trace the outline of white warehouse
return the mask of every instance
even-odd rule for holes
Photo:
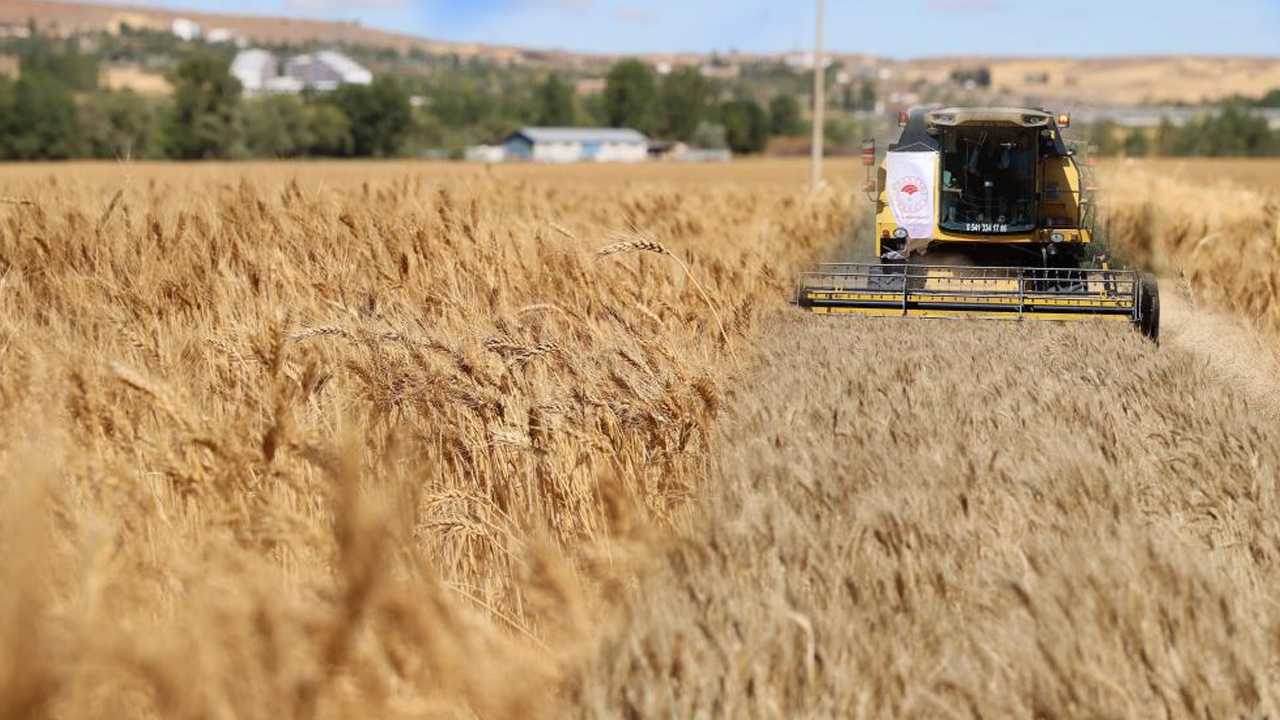
[[[275,54],[261,49],[249,49],[238,52],[231,66],[231,72],[239,81],[246,95],[252,96],[267,93],[297,94],[308,88],[324,91],[330,91],[344,84],[370,85],[374,77],[371,72],[350,58],[337,52],[325,51],[288,58],[282,66]]]
[[[258,49],[240,51],[235,57],[230,68],[231,74],[239,81],[244,92],[251,95],[259,93],[265,90],[269,82],[279,75],[279,64],[275,56],[267,51]]]
[[[306,86],[321,90],[332,90],[343,84],[370,85],[374,77],[371,72],[347,56],[331,51],[322,51],[312,54],[294,56],[286,61],[284,75],[302,82]]]
[[[649,156],[649,140],[644,134],[632,129],[526,127],[508,137],[503,144],[504,154],[506,161],[527,161],[547,163],[601,162],[615,162],[634,163],[647,161]]]

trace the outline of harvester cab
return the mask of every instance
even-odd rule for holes
[[[960,317],[1013,320],[1104,321],[1130,323],[1154,341],[1159,335],[1159,295],[1153,276],[1112,267],[1094,249],[1097,207],[1090,169],[1081,166],[1062,135],[1071,118],[1041,110],[1013,108],[946,108],[914,111],[900,115],[901,136],[878,163],[874,140],[863,144],[863,159],[868,168],[867,190],[875,205],[875,262],[823,264],[802,272],[796,296],[798,305],[814,312],[927,318]]]

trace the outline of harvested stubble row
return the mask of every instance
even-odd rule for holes
[[[848,322],[816,318],[787,321],[766,334],[761,368],[720,428],[725,440],[708,504],[715,508],[632,600],[623,627],[585,668],[573,696],[581,717],[676,718],[1136,718],[1273,717],[1280,708],[1276,659],[1280,609],[1270,596],[1280,583],[1280,523],[1276,520],[1280,430],[1259,418],[1194,355],[1156,347],[1128,329],[935,323],[922,330],[919,321]]]
[[[710,434],[735,371],[731,356],[748,352],[760,321],[783,309],[794,270],[850,227],[848,192],[810,198],[803,190],[721,183],[697,189],[614,178],[574,185],[467,174],[432,182],[414,165],[366,166],[366,182],[325,184],[324,166],[279,180],[280,168],[126,168],[127,186],[96,170],[15,170],[1,179],[0,264],[0,588],[0,717],[411,717],[452,716],[462,706],[489,718],[550,714],[566,660],[589,643],[599,614],[708,481]],[[599,258],[598,249],[632,227],[687,265],[649,251]]]

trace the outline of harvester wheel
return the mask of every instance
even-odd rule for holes
[[[1154,342],[1158,343],[1160,324],[1160,303],[1158,283],[1152,274],[1143,274],[1141,281],[1141,299],[1139,309],[1139,328],[1143,335]]]
[[[812,301],[808,296],[805,285],[802,281],[798,286],[793,296],[793,304],[794,304],[802,308],[808,309],[812,307]]]

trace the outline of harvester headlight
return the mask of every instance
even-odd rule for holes
[[[1050,235],[1050,239],[1052,243],[1061,243],[1065,241],[1065,235],[1061,232],[1055,232]]]
[[[899,240],[903,240],[907,238],[909,233],[906,228],[898,227],[893,232],[893,237]]]

